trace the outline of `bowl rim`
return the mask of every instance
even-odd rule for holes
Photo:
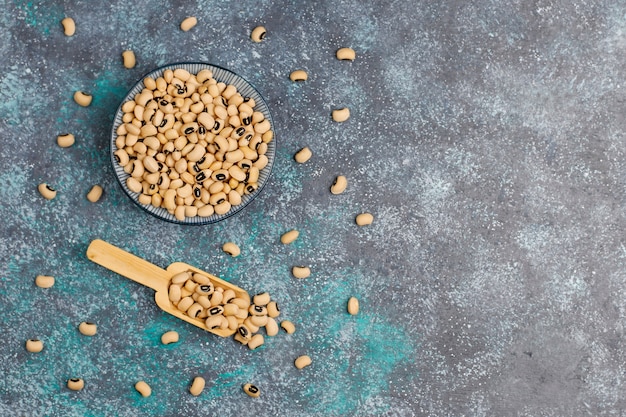
[[[109,148],[109,155],[116,180],[128,198],[143,211],[159,219],[175,224],[197,226],[216,223],[236,215],[246,207],[262,192],[270,178],[276,154],[276,128],[267,101],[254,84],[235,72],[222,66],[202,61],[179,61],[162,65],[143,74],[128,90],[115,111],[112,124]],[[114,153],[117,149],[115,142],[117,137],[117,129],[121,123],[122,105],[140,92],[143,87],[136,92],[132,92],[140,86],[147,77],[159,77],[168,69],[182,68],[187,70],[192,66],[203,67],[194,72],[196,73],[203,69],[209,69],[215,74],[215,70],[225,73],[228,85],[234,80],[248,88],[255,95],[255,111],[261,103],[264,117],[269,120],[271,129],[274,133],[273,138],[268,144],[268,149],[266,154],[268,158],[268,163],[260,172],[257,190],[250,194],[243,195],[241,204],[232,207],[228,212],[221,215],[214,214],[207,217],[186,217],[184,221],[179,220],[164,208],[141,204],[138,200],[139,194],[129,190],[125,182],[130,175],[125,173],[123,169],[116,160]],[[217,77],[217,82],[225,82]],[[238,85],[237,92],[241,91]]]

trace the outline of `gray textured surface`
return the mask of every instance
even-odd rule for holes
[[[626,50],[626,3],[619,1],[533,1],[363,2],[341,0],[318,2],[164,2],[158,6],[123,2],[4,2],[0,26],[5,39],[0,45],[0,167],[0,215],[4,220],[0,237],[0,308],[4,318],[0,360],[0,415],[278,415],[501,416],[624,415],[624,292],[626,286],[624,232],[624,54]],[[127,200],[113,177],[106,150],[112,115],[126,91],[142,74],[165,63],[198,59],[227,67],[254,83],[270,104],[277,127],[278,148],[275,169],[263,195],[235,217],[215,225],[194,228],[167,224],[149,217]],[[282,303],[284,315],[300,325],[296,335],[276,337],[255,353],[176,321],[154,307],[151,291],[89,262],[83,254],[93,238],[103,238],[163,267],[174,261],[185,261],[233,281],[253,293],[267,289]],[[185,391],[194,375],[205,375],[208,390],[196,399]],[[336,174],[348,175],[349,190],[339,197],[327,192]],[[157,342],[161,333],[174,327],[181,333],[181,344],[164,347]],[[99,323],[98,336],[87,340],[75,328],[83,319]],[[352,118],[342,125],[331,122],[330,109],[345,106],[352,108]],[[309,264],[314,272],[308,280],[296,281],[288,272],[294,264]],[[94,93],[93,106],[81,109],[71,99],[75,89]],[[249,42],[249,31],[260,22],[268,28],[268,38],[261,45]],[[336,61],[333,51],[342,46],[354,47],[358,57],[353,63]],[[60,196],[45,202],[35,188],[43,181],[56,185]],[[27,354],[22,345],[30,337],[40,337],[47,345],[39,355]],[[32,284],[38,273],[57,276],[56,287],[43,291]],[[131,388],[138,378],[152,383],[154,395],[144,400]],[[130,71],[122,67],[120,53],[127,48],[135,50],[139,65]],[[77,136],[76,146],[63,150],[55,145],[56,135],[70,131]],[[300,240],[286,248],[279,243],[280,234],[293,227],[301,230]],[[94,206],[84,196],[95,182],[104,185],[105,197]],[[262,387],[263,396],[255,401],[242,394],[241,384],[251,381]],[[78,22],[75,37],[64,37],[59,21],[67,14]],[[242,257],[231,260],[219,249],[229,239],[241,245]],[[362,314],[350,318],[344,311],[349,295],[361,298]],[[291,156],[305,144],[315,156],[305,165],[296,165]],[[292,366],[293,358],[306,351],[315,361],[301,373]],[[86,390],[75,394],[64,387],[66,378],[83,376]],[[296,67],[309,70],[309,82],[294,85],[287,77]],[[369,210],[376,216],[372,226],[356,228],[354,215]],[[199,24],[186,34],[177,27],[188,14],[198,16]]]

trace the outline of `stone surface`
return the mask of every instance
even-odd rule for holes
[[[253,2],[186,2],[170,0],[157,5],[80,1],[70,2],[5,2],[0,27],[5,36],[0,46],[0,198],[0,256],[0,307],[3,317],[3,342],[0,346],[0,415],[110,415],[451,416],[622,415],[624,408],[624,294],[626,284],[624,234],[624,54],[626,50],[626,3],[615,1],[389,1]],[[108,154],[112,117],[126,91],[147,71],[177,61],[205,61],[231,69],[253,83],[269,102],[276,125],[278,149],[272,177],[262,195],[239,214],[215,225],[184,227],[153,219],[129,201],[114,178]],[[256,351],[196,329],[157,309],[152,291],[88,261],[84,251],[94,238],[102,238],[160,266],[183,260],[235,283],[253,293],[269,290],[298,329],[294,335],[279,334]],[[204,376],[208,384],[202,396],[192,397],[187,390],[196,375]],[[350,182],[344,195],[332,195],[328,188],[340,173]],[[47,202],[36,191],[42,181],[58,188],[58,198]],[[356,49],[355,62],[339,62],[333,55],[343,45]],[[71,99],[77,89],[94,94],[93,104],[85,109]],[[98,323],[98,335],[85,338],[76,329],[82,320]],[[292,265],[310,265],[312,277],[298,281],[289,274]],[[23,345],[28,338],[41,338],[46,346],[40,354],[27,353]],[[303,166],[292,160],[296,150],[309,145],[314,156]],[[268,29],[267,39],[257,44],[249,39],[250,30],[260,23]],[[84,197],[94,183],[103,185],[104,197],[94,205]],[[341,124],[331,121],[332,109],[349,106],[351,119]],[[66,38],[59,22],[67,15],[76,20],[76,35]],[[42,290],[33,283],[38,274],[56,276],[56,286]],[[138,65],[129,71],[122,66],[121,52],[134,49]],[[180,343],[161,346],[160,335],[175,328],[181,335]],[[74,147],[58,148],[55,136],[69,132],[77,136]],[[236,242],[243,252],[235,259],[220,251],[224,241]],[[298,241],[282,246],[279,236],[293,227],[301,231]],[[72,376],[85,379],[85,390],[71,393],[64,384]],[[372,225],[356,227],[354,217],[365,210],[375,215]],[[142,398],[132,387],[141,379],[152,386],[152,397]],[[288,73],[303,67],[310,75],[305,83],[291,83]],[[360,314],[352,317],[345,310],[349,296],[360,298]],[[298,371],[292,361],[303,353],[312,356],[313,365]],[[249,398],[241,388],[250,381],[263,391],[259,399]],[[187,33],[180,30],[180,21],[193,14],[199,24]]]

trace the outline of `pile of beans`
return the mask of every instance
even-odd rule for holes
[[[259,347],[264,343],[263,335],[258,333],[261,328],[265,329],[266,336],[275,336],[278,332],[279,326],[275,319],[279,316],[280,311],[276,302],[271,299],[270,295],[266,292],[255,295],[251,303],[249,299],[240,297],[231,289],[215,285],[206,275],[191,271],[185,271],[174,275],[171,280],[168,291],[168,295],[172,304],[192,318],[204,321],[207,329],[229,329],[235,331],[234,339],[252,349]]]
[[[145,77],[143,90],[122,105],[122,121],[117,130],[115,158],[129,176],[125,183],[131,192],[137,193],[139,203],[163,208],[181,221],[188,217],[222,215],[241,203],[244,195],[257,191],[260,172],[270,163],[266,154],[274,135],[270,122],[261,111],[255,111],[254,99],[242,96],[235,86],[217,81],[210,70],[206,69],[194,74],[180,68],[173,70],[165,70],[162,76],[155,79]]]

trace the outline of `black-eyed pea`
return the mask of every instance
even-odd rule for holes
[[[256,316],[258,315],[253,315],[251,316],[250,317],[250,322],[256,326],[260,328],[266,326],[266,325],[268,321],[268,317],[269,316],[265,315]]]
[[[298,82],[302,82],[307,80],[308,79],[308,75],[306,71],[302,70],[295,70],[290,73],[290,77],[291,81]]]
[[[291,334],[295,333],[296,329],[294,323],[288,320],[283,320],[280,324],[280,326],[286,333]]]
[[[248,319],[247,317],[243,322],[243,323],[250,331],[253,334],[257,333],[259,331],[259,327],[254,324],[251,320],[249,316]]]
[[[257,398],[260,396],[260,389],[256,386],[250,383],[247,383],[243,385],[243,390],[246,394],[250,396],[250,397]]]
[[[235,341],[239,342],[240,343],[243,345],[247,345],[247,344],[249,340],[250,339],[246,339],[242,337],[239,333],[235,333],[233,337]]]
[[[197,215],[201,217],[208,217],[212,216],[215,212],[214,211],[214,207],[209,204],[206,204],[198,209],[198,211]]]
[[[258,183],[249,183],[245,185],[244,192],[246,194],[251,194],[258,190]]]
[[[199,396],[203,391],[205,387],[205,380],[204,378],[200,376],[196,376],[193,380],[191,385],[189,389],[190,394],[194,396]]]
[[[156,90],[156,80],[150,77],[146,77],[143,81],[145,87],[149,90]]]
[[[362,226],[368,225],[372,224],[372,223],[374,219],[373,215],[370,213],[362,213],[357,215],[355,221],[357,225]]]
[[[194,294],[196,293],[189,290],[183,286],[182,288],[181,286],[181,298],[190,297]]]
[[[170,285],[169,289],[168,290],[168,296],[171,302],[175,304],[179,303],[182,296],[180,287],[177,285]]]
[[[35,277],[35,285],[41,288],[48,288],[52,287],[55,283],[55,279],[53,276],[39,275]]]
[[[143,188],[141,182],[140,182],[135,178],[131,176],[127,179],[126,184],[128,188],[131,192],[139,193],[141,192]]]
[[[356,58],[356,54],[354,50],[352,48],[346,47],[341,47],[343,48],[340,48],[336,51],[336,55],[337,59],[341,60],[345,60],[352,61]]]
[[[179,336],[178,332],[174,331],[166,331],[161,337],[161,343],[165,345],[166,345],[179,342]]]
[[[232,303],[225,303],[223,307],[224,307],[224,311],[223,313],[225,317],[235,316],[239,311],[239,307],[236,305]]]
[[[278,304],[274,301],[270,301],[267,305],[267,313],[270,318],[275,318],[279,316],[280,314],[280,310]]]
[[[200,295],[203,295],[208,296],[214,293],[214,287],[210,282],[206,284],[200,284],[195,288],[195,292]]]
[[[205,324],[208,329],[216,329],[221,328],[221,325],[223,316],[219,315],[209,315],[206,320]]]
[[[245,324],[239,324],[237,328],[237,333],[242,339],[246,341],[250,340],[253,334],[252,330]]]
[[[257,133],[262,135],[271,129],[271,125],[268,119],[264,119],[264,120],[254,125],[254,131]]]
[[[267,314],[267,308],[268,307],[259,305],[251,304],[248,310],[249,314],[253,316],[266,316]]]
[[[64,34],[69,37],[69,36],[73,36],[75,33],[76,28],[75,21],[70,17],[65,17],[61,22],[62,25],[64,30]]]
[[[186,312],[189,316],[193,318],[197,318],[203,310],[203,307],[199,303],[195,302],[188,308]]]
[[[236,299],[236,293],[231,289],[225,289],[223,292],[223,297],[222,301],[223,303],[227,303],[231,302],[235,297]]]
[[[355,297],[350,297],[347,304],[347,310],[349,314],[354,315],[358,314],[359,310],[359,300]]]
[[[92,95],[90,95],[82,91],[76,91],[73,97],[75,102],[81,106],[86,107],[90,105],[92,101]]]
[[[238,312],[235,315],[235,317],[239,319],[244,320],[249,317],[249,314],[247,308],[240,308]]]
[[[228,200],[225,201],[214,206],[215,213],[219,215],[227,214],[226,213],[230,210],[232,206]]]
[[[293,242],[297,239],[299,235],[299,231],[295,229],[293,229],[283,234],[280,239],[282,244],[289,244]]]
[[[335,122],[342,122],[347,121],[350,116],[350,112],[349,108],[345,107],[340,109],[336,109],[332,111],[332,117]]]
[[[269,160],[267,156],[265,155],[259,155],[259,156],[253,165],[258,169],[260,170],[264,168],[269,164]]]
[[[34,353],[38,353],[42,351],[44,347],[44,345],[42,341],[38,339],[30,339],[26,341],[25,346],[26,350],[29,352]]]
[[[239,247],[233,242],[226,242],[223,246],[222,248],[225,253],[233,257],[235,257],[239,256],[241,252]]]
[[[172,276],[171,281],[172,284],[179,285],[184,285],[184,283],[192,277],[190,273],[185,271],[176,274]]]
[[[72,378],[67,381],[67,387],[71,390],[75,391],[79,391],[83,389],[85,384],[84,383],[83,379],[79,378]]]
[[[87,194],[86,196],[87,200],[93,203],[98,202],[103,194],[103,190],[101,186],[99,185],[94,185]]]
[[[302,369],[305,367],[310,366],[312,362],[311,358],[307,355],[302,355],[295,359],[294,364],[298,369]]]
[[[91,322],[81,322],[79,325],[78,329],[80,333],[86,336],[94,336],[97,332],[97,326],[95,323]]]
[[[271,300],[270,294],[267,292],[263,292],[257,294],[253,296],[253,300],[252,301],[254,305],[259,306],[267,306],[268,304]]]
[[[57,192],[54,188],[49,185],[45,183],[41,183],[43,184],[39,184],[38,189],[39,193],[47,200],[51,200],[55,198],[57,194]]]
[[[152,204],[151,203],[152,199],[150,195],[144,194],[143,193],[139,195],[137,200],[139,204],[144,205]]]
[[[201,295],[199,295],[196,300],[204,309],[207,309],[211,307],[211,300],[210,302],[209,296]]]
[[[278,324],[277,323],[275,319],[271,317],[267,317],[267,320],[265,326],[265,330],[267,335],[270,336],[274,336],[278,334],[279,330]]]
[[[229,301],[236,305],[241,309],[247,311],[250,305],[250,301],[244,298],[238,297],[236,297]]]
[[[309,147],[304,147],[295,154],[294,157],[295,161],[302,164],[306,162],[311,158],[312,154],[312,153]]]
[[[256,333],[258,334],[253,335],[247,344],[248,348],[251,350],[257,349],[259,347],[264,344],[264,338],[262,334]]]
[[[296,278],[302,279],[307,278],[310,276],[311,272],[309,267],[305,266],[296,266],[292,267],[292,275]]]
[[[228,324],[228,329],[232,330],[236,330],[239,324],[239,323],[238,319],[234,316],[225,316]]]
[[[265,39],[266,33],[267,33],[265,27],[261,26],[257,26],[251,31],[251,35],[250,36],[252,40],[253,41],[257,43],[258,43]]]
[[[191,16],[186,18],[181,22],[180,27],[184,32],[186,32],[193,28],[197,23],[197,18],[193,16]],[[173,72],[172,75],[173,77]]]
[[[330,189],[331,193],[336,195],[339,194],[343,193],[347,187],[347,180],[345,176],[341,175],[340,175],[336,177],[336,178]]]
[[[135,383],[134,387],[136,391],[144,397],[148,397],[150,396],[152,392],[151,387],[144,381],[142,380]]]
[[[185,206],[183,205],[178,205],[174,211],[174,217],[181,222],[185,220]]]
[[[185,312],[194,304],[194,299],[190,296],[184,296],[179,302],[177,306],[178,309]]]
[[[228,201],[231,205],[232,206],[237,206],[241,204],[242,200],[241,194],[237,191],[235,190],[231,190],[228,194]]]
[[[119,165],[123,167],[127,165],[129,165],[128,164],[130,160],[128,153],[123,149],[118,149],[118,150],[114,152],[114,156]]]
[[[215,305],[208,309],[208,315],[211,316],[219,316],[223,315],[224,311],[224,307],[221,305]]]
[[[57,138],[57,145],[63,148],[71,147],[75,142],[75,138],[73,134],[69,134],[62,135],[58,135]]]

